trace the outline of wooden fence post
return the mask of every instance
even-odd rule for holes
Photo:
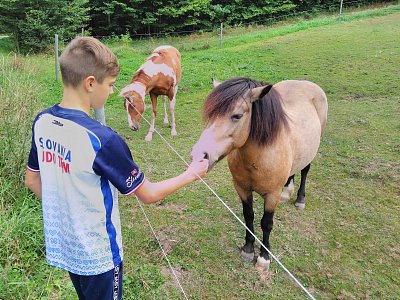
[[[341,16],[342,14],[343,4],[343,0],[341,0],[340,5],[340,11],[339,15]]]
[[[221,21],[220,28],[220,48],[222,48],[222,43],[223,29],[223,24]]]
[[[56,81],[58,81],[58,65],[59,63],[58,58],[59,60],[58,53],[58,34],[55,34],[55,73]]]
[[[104,105],[102,108],[98,109],[94,109],[95,117],[95,119],[104,125],[106,125],[105,114]]]

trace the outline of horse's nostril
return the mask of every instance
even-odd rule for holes
[[[209,158],[209,157],[208,153],[204,152],[204,157],[203,158],[208,160]]]

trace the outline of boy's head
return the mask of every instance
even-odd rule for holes
[[[77,87],[81,83],[83,79],[89,76],[94,76],[99,83],[102,83],[104,79],[108,76],[116,77],[119,73],[120,69],[117,59],[110,49],[96,39],[91,37],[77,37],[69,43],[63,52],[60,57],[60,68],[64,85],[67,86]]]

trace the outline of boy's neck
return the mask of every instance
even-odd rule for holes
[[[64,91],[63,95],[62,100],[59,105],[64,108],[71,109],[80,110],[84,112],[89,115],[90,113],[90,99],[88,94],[83,92],[80,88],[76,88],[66,87],[64,85]]]

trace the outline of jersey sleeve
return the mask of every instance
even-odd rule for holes
[[[97,175],[104,177],[114,185],[122,194],[127,195],[132,193],[145,181],[145,176],[134,162],[130,150],[127,145],[119,135],[113,135],[100,149],[97,154],[93,164],[93,169]]]
[[[28,159],[27,168],[32,171],[37,172],[39,172],[40,171],[38,159],[37,149],[35,141],[35,137],[33,128],[35,123],[34,123],[32,127],[32,136],[31,147]]]

